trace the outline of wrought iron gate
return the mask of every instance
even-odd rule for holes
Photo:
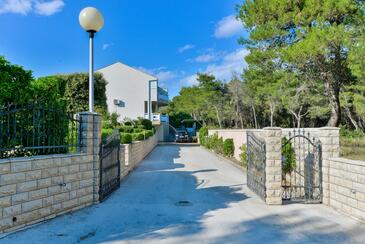
[[[117,129],[111,136],[109,136],[101,146],[100,155],[100,183],[99,196],[99,200],[102,201],[118,188],[119,188],[120,184],[120,134]]]
[[[322,203],[322,154],[320,141],[312,138],[309,132],[305,132],[303,128],[290,132],[288,138],[283,138],[282,149],[282,175],[283,197],[283,201],[288,201],[308,203]]]
[[[247,132],[247,186],[260,197],[265,200],[266,196],[266,174],[265,170],[266,166],[266,147],[265,142],[256,137],[253,132]]]

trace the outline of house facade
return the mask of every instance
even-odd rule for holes
[[[163,119],[159,114],[157,114],[159,107],[167,105],[169,100],[168,91],[160,87],[159,86],[158,78],[139,70],[119,62],[118,62],[96,71],[102,74],[108,83],[106,89],[107,103],[109,112],[111,113],[115,112],[120,115],[120,120],[122,121],[128,119],[136,119],[140,117],[148,118],[152,120]]]

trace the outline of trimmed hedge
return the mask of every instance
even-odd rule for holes
[[[128,144],[132,143],[133,140],[132,135],[133,134],[127,133],[121,133],[121,144]]]
[[[226,139],[224,142],[223,147],[223,151],[224,155],[228,157],[232,157],[234,154],[234,144],[233,139]]]
[[[246,167],[247,165],[247,145],[243,144],[240,148],[241,149],[240,160],[243,167]]]

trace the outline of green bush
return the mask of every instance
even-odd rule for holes
[[[208,134],[208,128],[206,127],[202,127],[199,131],[199,141],[201,145],[206,146],[207,146],[208,142],[208,138],[207,140]]]
[[[240,160],[243,167],[246,167],[247,165],[247,147],[245,144],[241,146],[240,149],[241,149]]]
[[[124,125],[119,127],[119,131],[123,133],[133,133],[134,131],[134,127],[132,126],[128,126]]]
[[[102,121],[102,128],[105,129],[113,129],[113,125],[112,125],[111,121],[107,120],[103,120],[105,121]]]
[[[132,136],[132,140],[135,141],[142,141],[146,138],[145,137],[144,133],[133,133]]]
[[[142,125],[145,130],[151,130],[153,127],[153,125],[151,121],[147,119],[139,119],[139,124]]]
[[[296,167],[296,162],[295,151],[292,145],[291,141],[284,137],[282,140],[282,151],[283,169],[283,173],[286,174],[290,174]]]
[[[146,139],[153,136],[154,134],[152,130],[146,130],[145,133]]]
[[[223,151],[224,155],[228,157],[232,157],[234,154],[234,144],[233,139],[226,139],[224,142],[223,147]]]
[[[132,134],[128,133],[121,133],[121,144],[128,144],[132,143]]]
[[[105,141],[105,139],[109,136],[113,134],[114,130],[109,128],[107,129],[103,128],[102,131],[102,140]]]
[[[136,128],[134,128],[133,131],[133,133],[143,133],[144,129]]]

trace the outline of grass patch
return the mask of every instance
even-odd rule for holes
[[[340,156],[346,158],[350,159],[357,160],[365,161],[365,137],[364,133],[354,131],[350,133],[346,131],[341,130],[340,143]]]

